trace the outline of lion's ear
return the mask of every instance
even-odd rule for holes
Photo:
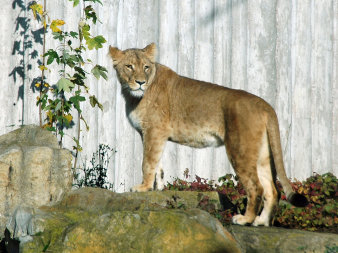
[[[116,47],[109,46],[109,52],[111,57],[113,61],[113,65],[115,66],[119,63],[122,58],[124,54],[123,52]]]
[[[151,43],[142,50],[146,55],[152,62],[155,62],[156,51],[156,47],[155,43]]]

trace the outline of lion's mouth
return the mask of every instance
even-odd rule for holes
[[[129,88],[133,91],[145,91],[146,87],[145,88],[146,84],[145,83],[141,85],[138,86],[140,87],[134,88]]]
[[[142,87],[138,87],[140,88],[134,89],[134,91],[138,91],[139,90],[143,91],[146,90]]]
[[[141,87],[140,87],[136,89],[130,89],[131,96],[132,95],[136,97],[142,97],[144,94],[144,89]]]

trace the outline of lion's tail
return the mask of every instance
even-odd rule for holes
[[[276,113],[272,110],[273,112],[268,120],[267,129],[269,142],[273,157],[275,167],[277,174],[285,193],[288,201],[293,205],[298,207],[302,207],[307,206],[308,202],[305,196],[299,194],[294,191],[288,178],[287,177],[284,166],[281,145],[279,128],[278,121]]]

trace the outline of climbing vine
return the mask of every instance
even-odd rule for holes
[[[72,127],[74,124],[74,111],[77,115],[78,120],[77,136],[72,137],[75,143],[74,148],[77,157],[78,152],[82,150],[79,139],[81,130],[80,121],[84,122],[86,129],[90,129],[82,114],[81,103],[87,101],[87,96],[92,107],[98,106],[102,110],[103,108],[95,96],[90,94],[90,89],[86,83],[88,75],[93,75],[98,79],[101,77],[107,80],[107,71],[105,67],[95,63],[90,59],[84,59],[84,54],[87,50],[100,49],[106,41],[102,35],[93,35],[91,27],[99,22],[96,12],[90,3],[98,3],[102,5],[101,0],[68,0],[73,2],[73,7],[82,9],[78,24],[78,29],[75,31],[66,31],[63,29],[66,21],[59,19],[50,20],[46,7],[46,0],[44,0],[43,5],[37,2],[33,2],[30,7],[36,20],[40,21],[43,27],[43,42],[42,63],[39,67],[41,74],[39,80],[35,85],[39,90],[39,95],[36,103],[39,109],[40,126],[54,132],[58,138],[60,146],[62,146],[65,129]],[[54,71],[54,69],[59,69],[58,73],[59,78],[54,85],[50,85],[46,79],[46,71]],[[58,46],[47,50],[45,44],[46,36],[50,36],[57,41]],[[45,112],[45,120],[43,120],[42,112]],[[76,163],[77,159],[75,159],[74,168],[76,168]],[[55,63],[58,67],[54,67]]]

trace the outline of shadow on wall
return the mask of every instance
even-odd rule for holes
[[[21,84],[19,87],[17,100],[24,100],[24,94],[25,86],[29,85],[33,92],[35,92],[36,88],[34,83],[41,82],[41,78],[34,78],[31,83],[27,83],[26,77],[28,72],[32,70],[32,61],[36,61],[37,65],[42,65],[42,61],[40,60],[39,53],[34,47],[37,45],[43,45],[43,27],[33,30],[31,25],[32,19],[28,18],[28,13],[30,10],[30,6],[36,2],[34,1],[29,1],[27,5],[23,0],[13,0],[12,5],[13,10],[18,10],[18,15],[15,21],[15,29],[14,33],[16,37],[13,44],[12,55],[18,59],[19,59],[19,64],[15,66],[9,74],[9,76],[13,78],[14,83],[20,82]],[[29,54],[25,53],[29,51]]]
[[[33,30],[31,24],[33,20],[28,17],[29,7],[37,1],[30,1],[26,5],[24,0],[13,0],[12,5],[13,10],[19,10],[19,13],[15,21],[16,24],[14,32],[17,36],[13,44],[12,55],[17,57],[19,59],[19,64],[13,68],[9,75],[15,83],[21,82],[18,92],[17,100],[24,100],[24,89],[26,85],[29,85],[34,93],[36,90],[35,83],[41,82],[41,77],[35,78],[30,83],[26,83],[26,77],[28,72],[32,70],[32,61],[36,61],[37,65],[42,65],[42,61],[40,60],[39,53],[34,47],[37,44],[42,46],[43,42],[43,27]],[[217,19],[222,18],[227,13],[237,6],[247,3],[247,0],[238,0],[234,2],[229,0],[224,4],[220,4],[214,7],[210,13],[203,17],[201,17],[200,25],[205,26]],[[29,54],[25,53],[29,50]]]
[[[224,4],[223,0],[221,4],[215,5],[214,6],[212,10],[212,11],[203,17],[201,17],[201,22],[199,23],[203,26],[204,26],[208,25],[211,22],[213,22],[218,19],[223,18],[223,17],[225,14],[229,14],[231,15],[232,10],[238,6],[242,5],[247,3],[248,0],[239,0],[235,1],[229,0]]]

